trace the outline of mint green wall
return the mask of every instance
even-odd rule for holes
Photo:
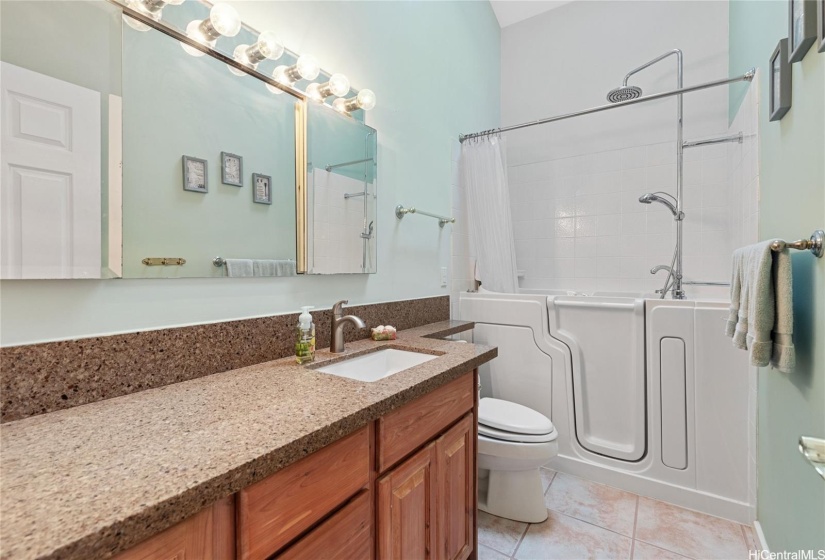
[[[374,89],[379,103],[367,116],[366,123],[378,130],[379,188],[377,227],[378,274],[288,278],[131,280],[81,281],[3,281],[0,292],[0,344],[9,345],[298,311],[300,305],[328,306],[338,299],[348,298],[352,304],[449,294],[449,288],[440,285],[440,267],[450,267],[450,226],[441,229],[435,220],[412,215],[399,222],[394,218],[394,208],[399,202],[446,215],[451,212],[451,149],[459,133],[498,126],[500,105],[500,29],[489,2],[438,1],[338,2],[262,1],[234,2],[244,20],[256,28],[276,31],[291,50],[314,54],[325,69],[346,73],[355,88]]]
[[[825,278],[825,259],[816,259],[808,252],[793,252],[795,334],[798,366],[795,374],[785,375],[769,368],[760,369],[758,384],[758,517],[771,551],[810,549],[825,550],[825,483],[796,450],[800,434],[825,438]],[[780,122],[768,122],[767,105],[768,94],[767,61],[779,39],[787,36],[787,3],[783,1],[731,0],[730,5],[730,67],[733,74],[743,67],[756,66],[760,68],[760,172],[759,233],[761,239],[775,238],[796,239],[807,236],[815,229],[825,228],[825,56],[812,48],[801,62],[792,65],[793,77],[792,108]],[[735,91],[731,97],[731,113],[735,113],[741,98]]]

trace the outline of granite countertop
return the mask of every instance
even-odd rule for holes
[[[444,340],[446,336],[473,328],[473,323],[446,321],[399,332],[396,341],[378,342],[364,340],[347,344],[346,355],[317,351],[314,366],[386,347],[408,348],[439,355],[434,359],[371,384],[315,372],[286,358],[0,425],[0,559],[69,558],[106,558],[168,528],[214,502],[260,480],[352,432],[392,410],[429,392],[497,356],[496,348]]]

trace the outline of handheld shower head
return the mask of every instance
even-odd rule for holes
[[[640,87],[623,85],[610,91],[607,95],[607,100],[612,103],[617,103],[638,98],[642,96],[642,90]]]
[[[650,204],[653,202],[657,202],[666,206],[671,212],[676,220],[680,220],[684,217],[684,213],[677,211],[676,205],[670,201],[656,193],[646,193],[639,197],[639,202],[645,204]],[[666,196],[672,196],[665,193],[660,193]]]

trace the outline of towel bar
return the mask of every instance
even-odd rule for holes
[[[446,223],[455,223],[455,218],[451,217],[442,216],[418,209],[414,207],[406,208],[399,204],[395,209],[395,215],[400,221],[407,213],[413,214],[417,213],[426,216],[438,219],[439,223],[439,227],[443,228]]]
[[[825,253],[825,231],[816,229],[808,240],[803,239],[791,242],[786,242],[782,240],[776,240],[771,245],[772,251],[781,251],[787,248],[801,250],[808,250],[818,258],[822,258]]]

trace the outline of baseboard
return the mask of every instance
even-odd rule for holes
[[[766,541],[766,539],[760,523],[757,519],[753,522],[753,526],[757,536],[759,542],[760,548],[764,551],[769,553],[770,551]]]

